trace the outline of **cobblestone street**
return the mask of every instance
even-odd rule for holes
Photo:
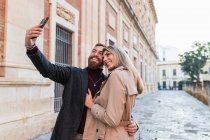
[[[139,120],[141,140],[210,140],[210,108],[197,100],[191,96],[182,91],[159,91],[159,92],[151,94],[137,100],[135,109],[133,114],[135,119]],[[139,140],[138,133],[135,139]]]
[[[159,91],[159,92],[146,95],[142,98],[137,98],[136,105],[133,114],[136,121],[137,119],[140,126],[140,132],[141,138],[139,138],[139,133],[136,134],[135,140],[210,140],[210,108],[191,96],[182,91]],[[51,134],[49,134],[41,136],[33,140],[49,140]]]

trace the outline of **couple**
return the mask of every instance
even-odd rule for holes
[[[102,44],[96,44],[91,53],[88,59],[88,67],[84,69],[71,66],[67,67],[58,66],[50,63],[40,51],[33,41],[32,38],[40,36],[43,30],[38,25],[26,30],[25,45],[27,50],[27,54],[38,71],[45,77],[64,85],[63,98],[63,103],[56,121],[56,123],[50,140],[77,140],[81,139],[88,140],[127,140],[132,139],[137,129],[137,124],[131,119],[131,112],[135,101],[136,95],[142,92],[143,86],[141,79],[137,71],[131,62],[126,53],[119,48],[110,46],[107,47]],[[109,75],[105,76],[102,72],[103,62],[109,71]]]

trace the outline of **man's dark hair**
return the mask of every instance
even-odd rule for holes
[[[95,43],[95,47],[98,46],[106,47],[107,46],[101,43],[97,43],[96,45]]]

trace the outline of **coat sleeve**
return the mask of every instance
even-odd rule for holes
[[[121,80],[120,75],[119,73],[113,72],[109,77],[107,83],[106,81],[107,86],[106,86],[108,93],[102,93],[105,94],[109,94],[108,97],[108,103],[106,108],[104,108],[98,104],[94,104],[91,108],[91,112],[93,116],[105,124],[111,127],[115,127],[119,125],[122,118],[122,117],[124,110],[126,98],[125,91],[125,87],[123,83],[124,81]]]
[[[69,78],[71,74],[71,67],[58,66],[58,65],[53,64],[47,60],[45,56],[42,54],[40,50],[37,50],[37,52],[31,55],[29,54],[27,54],[30,59],[36,68],[42,75],[43,77],[48,78],[49,78],[54,81],[59,83],[64,84]]]

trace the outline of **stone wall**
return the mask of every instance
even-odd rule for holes
[[[41,19],[45,16],[44,8],[46,4],[41,0],[6,0],[8,1],[2,0],[0,3],[0,53],[1,57],[0,62],[0,69],[4,68],[4,74],[1,73],[0,82],[0,107],[0,139],[13,140],[15,139],[20,140],[27,140],[40,134],[49,132],[53,128],[55,120],[56,115],[54,112],[54,83],[49,80],[42,77],[29,60],[26,55],[26,50],[24,46],[24,38],[26,29],[39,23]],[[39,46],[41,51],[43,51],[44,46],[49,46],[48,36],[49,30],[36,41]],[[46,50],[45,54],[49,54]],[[44,44],[44,39],[46,41]]]

